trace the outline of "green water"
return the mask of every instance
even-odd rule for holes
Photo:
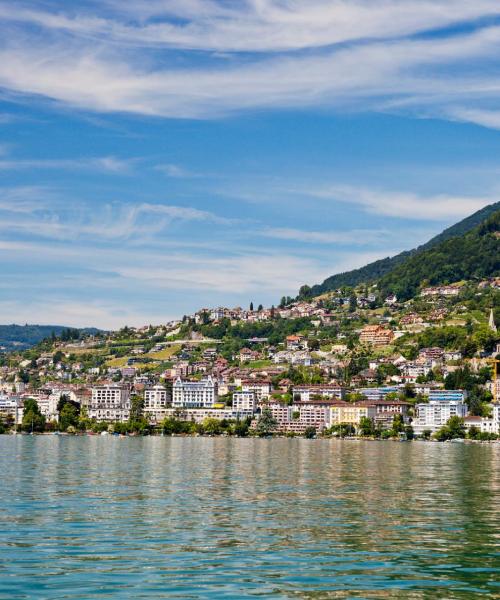
[[[500,445],[482,445],[283,439],[61,437],[54,436],[0,436],[0,598],[17,598],[245,598],[253,596],[295,598],[463,598],[500,597],[499,517],[500,513]]]

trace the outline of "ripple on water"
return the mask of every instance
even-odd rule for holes
[[[398,444],[361,442],[354,444],[334,440],[193,438],[137,438],[45,436],[0,436],[1,489],[0,540],[0,598],[241,598],[259,596],[314,598],[465,598],[497,596],[500,566],[498,525],[500,492],[499,445]]]

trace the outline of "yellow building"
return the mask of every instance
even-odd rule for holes
[[[348,424],[356,426],[359,424],[362,417],[366,417],[374,419],[376,415],[376,408],[374,405],[362,404],[352,404],[345,402],[347,403],[340,403],[330,406],[330,424],[333,425]]]

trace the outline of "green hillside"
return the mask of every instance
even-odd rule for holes
[[[405,300],[414,296],[419,290],[422,285],[434,285],[447,284],[463,280],[479,280],[500,275],[500,209],[484,222],[465,234],[445,240],[413,255],[381,278],[378,283],[379,289],[384,293],[394,292],[400,300]]]
[[[334,275],[326,279],[323,283],[312,286],[309,295],[317,296],[344,286],[353,287],[363,283],[375,282],[396,270],[414,257],[442,243],[455,237],[460,236],[470,231],[500,209],[500,201],[482,209],[445,230],[424,244],[415,249],[403,252],[397,255],[379,260],[357,269]]]
[[[44,339],[49,337],[53,334],[59,337],[68,328],[58,325],[20,325],[12,324],[10,325],[0,325],[0,348],[7,351],[16,349],[20,350],[28,348],[37,344]],[[83,333],[95,333],[100,330],[92,328],[88,329],[78,330]]]

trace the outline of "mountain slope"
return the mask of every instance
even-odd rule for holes
[[[412,257],[450,239],[464,234],[471,230],[500,209],[500,201],[482,209],[445,230],[424,244],[415,249],[403,252],[397,255],[379,260],[354,270],[334,275],[326,279],[323,283],[312,286],[309,295],[317,296],[323,293],[337,289],[343,286],[353,287],[362,283],[368,283],[376,281],[400,266]]]
[[[451,283],[463,280],[479,280],[500,275],[500,209],[485,221],[470,231],[461,235],[447,239],[422,251],[419,251],[385,275],[378,282],[378,287],[384,293],[394,292],[400,300],[405,300],[414,296],[419,290],[422,285],[438,285]]]
[[[0,325],[0,348],[8,350],[12,350],[16,349],[20,350],[28,348],[35,345],[44,339],[50,337],[53,332],[56,336],[60,336],[62,332],[68,328],[57,325],[18,325],[13,324],[9,325]],[[83,333],[95,333],[100,330],[91,328],[79,330]]]

